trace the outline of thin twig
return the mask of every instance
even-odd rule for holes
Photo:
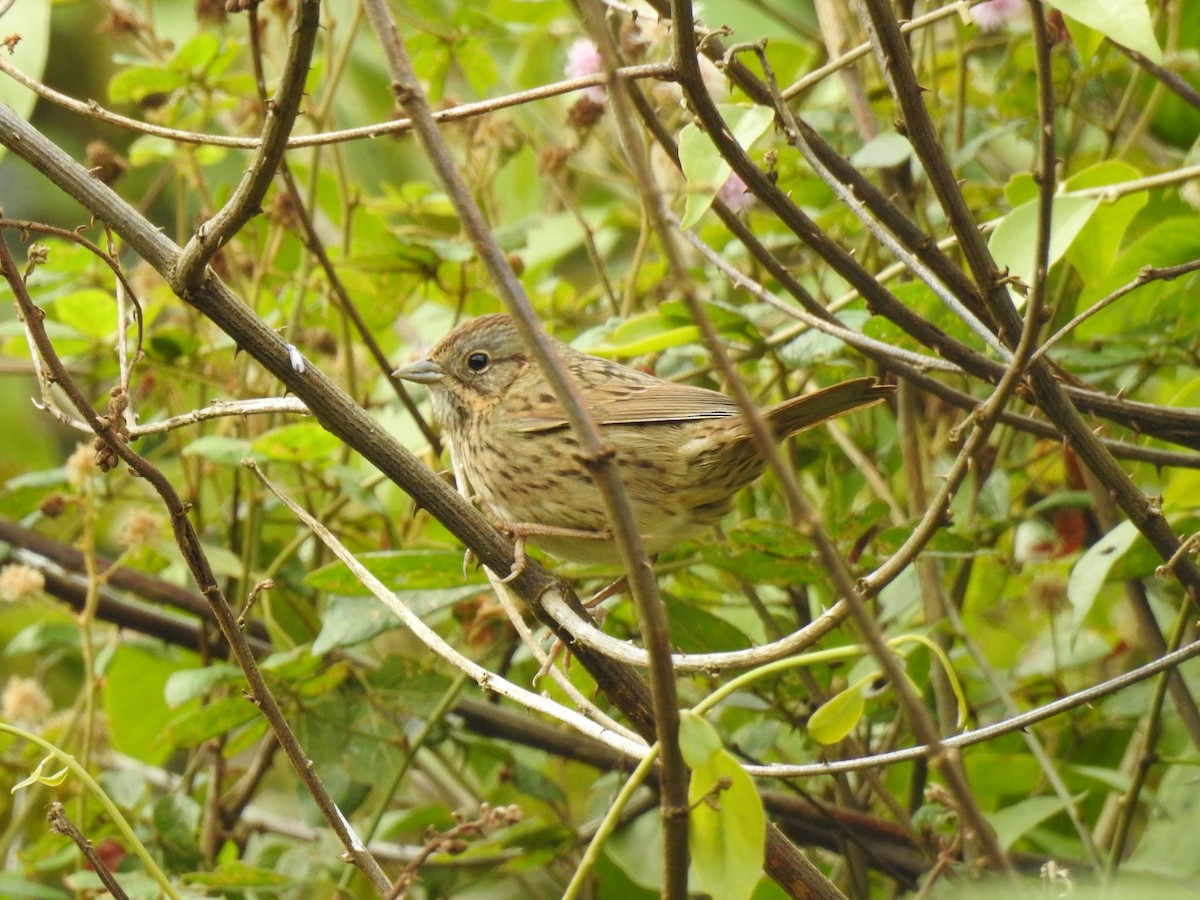
[[[255,151],[262,146],[263,136],[238,137],[168,128],[121,115],[104,108],[95,100],[81,101],[53,89],[16,68],[6,57],[0,56],[0,71],[45,99],[70,111],[126,130],[163,138],[176,143],[217,146]],[[438,123],[459,121],[485,115],[505,109],[606,84],[608,79],[601,73],[561,81],[487,100],[462,103],[432,113]],[[288,150],[405,134],[412,130],[412,121],[406,117],[374,124],[307,135],[289,135],[285,146]],[[670,77],[672,68],[666,63],[651,63],[621,68],[622,76],[635,79],[661,79]]]
[[[70,837],[87,860],[89,866],[115,900],[128,900],[128,896],[121,887],[112,872],[97,852],[92,844],[74,824],[67,815],[62,804],[56,801],[50,805],[47,817],[54,832]]]
[[[1173,266],[1162,267],[1144,266],[1135,278],[1098,301],[1079,313],[1052,335],[1044,340],[1032,359],[1037,360],[1082,323],[1110,305],[1142,286],[1157,280],[1169,281],[1188,273],[1200,270],[1200,258],[1189,262]]]
[[[254,216],[261,212],[261,204],[282,160],[287,140],[299,111],[320,20],[320,0],[299,0],[281,79],[275,97],[267,104],[261,144],[241,181],[224,206],[198,228],[181,253],[172,278],[173,287],[177,293],[186,294],[198,289],[207,265],[220,249]]]

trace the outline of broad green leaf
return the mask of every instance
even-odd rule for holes
[[[168,677],[164,690],[164,698],[169,707],[174,708],[191,699],[204,696],[215,686],[219,684],[237,683],[242,680],[241,668],[231,664],[219,663],[210,666],[193,669],[182,669],[174,672]]]
[[[115,104],[128,103],[138,103],[151,95],[168,94],[177,89],[183,87],[186,82],[186,76],[177,70],[146,66],[133,66],[118,71],[109,82],[108,91],[110,101]]]
[[[812,542],[798,530],[780,522],[760,520],[746,520],[730,530],[724,543],[705,543],[700,550],[706,562],[724,571],[731,572],[756,583],[805,584],[816,583],[824,576],[823,569],[812,559]]]
[[[397,551],[381,551],[363,554],[357,557],[359,563],[391,590],[440,589],[473,585],[476,590],[482,590],[482,575],[463,572],[463,556],[461,552],[450,550],[417,549]],[[361,595],[367,591],[343,563],[335,562],[308,574],[304,580],[311,587],[334,594]]]
[[[113,749],[154,765],[160,765],[172,749],[156,741],[173,716],[164,698],[166,682],[180,664],[173,654],[161,652],[146,645],[125,643],[118,647],[103,682],[104,709],[109,720]],[[254,708],[239,696],[238,700],[245,706],[250,706],[250,716],[255,714]]]
[[[80,642],[79,627],[72,622],[62,621],[41,621],[22,629],[5,644],[2,653],[3,657],[14,658],[24,654],[57,652],[65,648],[77,648]]]
[[[1092,60],[1105,38],[1102,33],[1085,25],[1081,22],[1064,14],[1063,18],[1068,32],[1079,56],[1080,61],[1086,65]]]
[[[619,829],[605,844],[605,852],[626,877],[640,887],[654,891],[656,896],[660,895],[663,878],[661,849],[663,844],[660,815],[657,810],[652,810]]]
[[[1122,196],[1113,201],[1102,201],[1066,252],[1066,257],[1087,283],[1105,276],[1114,263],[1129,224],[1147,203],[1149,193],[1143,191]],[[1064,185],[1065,190],[1074,191],[1131,181],[1141,177],[1142,172],[1121,160],[1108,160],[1086,168],[1067,180]]]
[[[1098,542],[1088,549],[1073,567],[1068,583],[1067,594],[1074,611],[1072,633],[1076,632],[1090,610],[1113,565],[1130,547],[1140,532],[1130,521],[1123,521],[1116,526]]]
[[[297,422],[270,430],[259,437],[252,443],[252,450],[270,460],[325,465],[335,461],[333,457],[341,445],[341,440],[314,422]]]
[[[690,817],[689,844],[692,860],[693,887],[723,900],[742,900],[750,897],[761,877],[764,857],[766,822],[761,799],[753,782],[731,754],[722,747],[715,729],[695,713],[683,711],[680,721],[681,748],[692,772],[689,790]]]
[[[911,143],[902,135],[894,131],[887,131],[868,141],[851,156],[851,163],[861,168],[890,168],[910,159],[913,154]]]
[[[485,97],[490,94],[499,77],[496,57],[493,48],[476,39],[466,38],[455,43],[454,54],[458,66],[478,96]]]
[[[1144,266],[1172,266],[1200,257],[1200,233],[1195,216],[1179,216],[1160,221],[1123,249],[1105,277],[1086,284],[1077,301],[1078,311],[1082,311],[1122,286],[1133,281]],[[1190,322],[1193,315],[1191,293],[1185,289],[1192,275],[1172,282],[1157,281],[1144,285],[1083,322],[1076,329],[1076,336],[1083,339],[1127,334],[1133,328],[1150,324],[1161,324],[1165,331],[1178,326],[1182,319]]]
[[[1004,187],[1004,193],[1005,199],[1011,207],[1015,208],[1037,199],[1038,193],[1037,183],[1030,172],[1018,172],[1010,177]]]
[[[841,741],[857,724],[862,716],[864,705],[863,687],[865,682],[859,681],[829,699],[814,712],[808,721],[807,730],[810,736],[819,743],[830,745]]]
[[[724,619],[711,613],[697,605],[667,594],[663,599],[671,625],[671,638],[676,648],[686,653],[725,652],[751,648],[752,642],[744,633]]]
[[[86,288],[59,296],[49,307],[53,317],[84,335],[94,338],[107,338],[115,333],[117,316],[115,301],[110,293],[95,288]]]
[[[208,65],[216,58],[220,50],[221,45],[220,41],[212,31],[201,31],[185,43],[177,52],[170,62],[170,66],[175,70],[197,74],[203,74]]]
[[[388,607],[372,596],[334,596],[321,622],[321,630],[312,643],[311,654],[321,655],[335,648],[353,646],[387,631],[401,627],[401,621]],[[479,594],[484,589],[477,584],[460,587],[397,592],[396,597],[419,617],[424,618]]]
[[[996,228],[989,241],[989,246],[997,263],[1029,286],[1033,283],[1036,252],[1038,201],[1034,200],[1015,208]],[[1082,230],[1101,202],[1097,198],[1075,197],[1058,197],[1053,200],[1053,215],[1047,264],[1052,267],[1063,255]]]
[[[586,349],[588,353],[606,357],[634,357],[660,352],[668,348],[696,342],[701,338],[698,326],[688,324],[680,325],[678,320],[664,316],[661,312],[656,311],[628,318],[605,337],[603,343]]]
[[[715,756],[722,748],[721,739],[715,728],[704,717],[689,711],[682,711],[680,717],[679,739],[681,752],[687,765],[693,769],[711,763]]]
[[[10,898],[10,900],[65,900],[78,895],[58,885],[43,885],[28,879],[22,874],[14,872],[10,874],[0,873],[0,897]],[[102,884],[96,884],[91,895],[99,896],[104,888]],[[122,873],[121,886],[128,891],[129,886],[124,876],[127,873]]]
[[[687,184],[687,199],[680,227],[691,228],[709,208],[717,192],[733,171],[720,155],[707,135],[695,125],[689,123],[681,130],[679,142],[680,161]],[[748,148],[769,128],[774,117],[773,111],[765,107],[720,106],[721,112],[731,132],[741,147]]]
[[[1046,820],[1066,808],[1066,804],[1059,796],[1044,796],[1025,799],[992,813],[988,817],[996,832],[997,838],[1002,848],[1007,850],[1025,834]]]
[[[1146,817],[1145,832],[1125,864],[1136,870],[1159,872],[1179,878],[1179,884],[1195,884],[1200,871],[1200,854],[1195,853],[1195,839],[1200,830],[1200,791],[1196,791],[1196,768],[1192,765],[1170,765],[1163,767],[1162,778],[1156,793],[1159,808],[1154,815]],[[1124,895],[1157,898],[1165,895],[1157,892]]]
[[[1073,765],[1068,767],[1068,771],[1081,777],[1096,781],[1104,785],[1114,792],[1125,793],[1130,789],[1132,778],[1130,774],[1124,773],[1117,769],[1086,765]]]
[[[152,135],[140,135],[130,144],[127,156],[132,166],[137,167],[173,159],[176,150],[175,146],[164,138]]]
[[[198,438],[185,446],[181,451],[184,455],[195,456],[226,466],[240,466],[245,458],[255,458],[260,461],[266,461],[266,455],[253,453],[251,441],[220,435],[209,435]]]
[[[1146,0],[1054,0],[1053,5],[1062,13],[1100,32],[1113,41],[1141,53],[1153,62],[1159,64],[1163,63],[1163,55],[1155,36],[1150,12]]]
[[[842,339],[815,328],[811,328],[796,338],[779,347],[777,352],[781,360],[788,368],[801,369],[809,368],[824,362],[845,351],[846,345]],[[871,317],[866,310],[848,309],[838,312],[836,317],[845,328],[859,332]]]
[[[183,713],[157,729],[153,734],[145,738],[146,744],[141,751],[143,756],[150,748],[165,757],[174,748],[194,747],[209,739],[216,737],[260,718],[256,707],[240,693],[212,701],[202,706],[190,707]]]

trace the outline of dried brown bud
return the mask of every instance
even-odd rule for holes
[[[91,175],[105,185],[113,185],[128,168],[128,162],[103,140],[93,140],[86,146],[86,165]]]
[[[578,130],[587,130],[594,126],[606,110],[604,106],[593,101],[585,96],[576,101],[568,111],[567,121],[570,126]]]
[[[62,494],[54,493],[43,500],[40,506],[40,511],[42,515],[48,518],[56,518],[62,514],[66,508],[66,501]]]

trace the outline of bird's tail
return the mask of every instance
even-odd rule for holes
[[[813,393],[796,397],[767,408],[764,413],[767,422],[771,425],[777,440],[782,440],[790,435],[858,409],[876,404],[895,392],[895,386],[883,384],[873,377],[865,377],[838,384]]]

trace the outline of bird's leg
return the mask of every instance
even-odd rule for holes
[[[564,671],[569,668],[572,656],[569,646],[560,638],[555,638],[545,659],[532,681],[535,686],[540,679],[546,676],[559,655],[563,655],[563,667]],[[602,628],[608,611],[600,609],[591,611],[593,622],[596,628]]]
[[[628,581],[627,576],[623,575],[615,581],[602,588],[590,598],[583,602],[583,606],[591,611],[599,604],[613,596],[622,592],[628,589]]]
[[[514,560],[512,565],[508,574],[501,578],[497,579],[498,583],[503,584],[508,584],[515,580],[525,570],[527,562],[527,558],[525,550],[526,544],[524,534],[518,533],[514,535]]]
[[[562,640],[556,638],[548,651],[544,660],[531,682],[535,687],[542,679],[548,675],[559,655],[566,652],[565,645]],[[566,657],[569,662],[569,652]]]
[[[606,541],[612,540],[613,536],[611,532],[590,530],[537,524],[537,523],[501,523],[497,525],[499,529],[508,533],[525,537],[545,536],[550,537],[564,537]]]

